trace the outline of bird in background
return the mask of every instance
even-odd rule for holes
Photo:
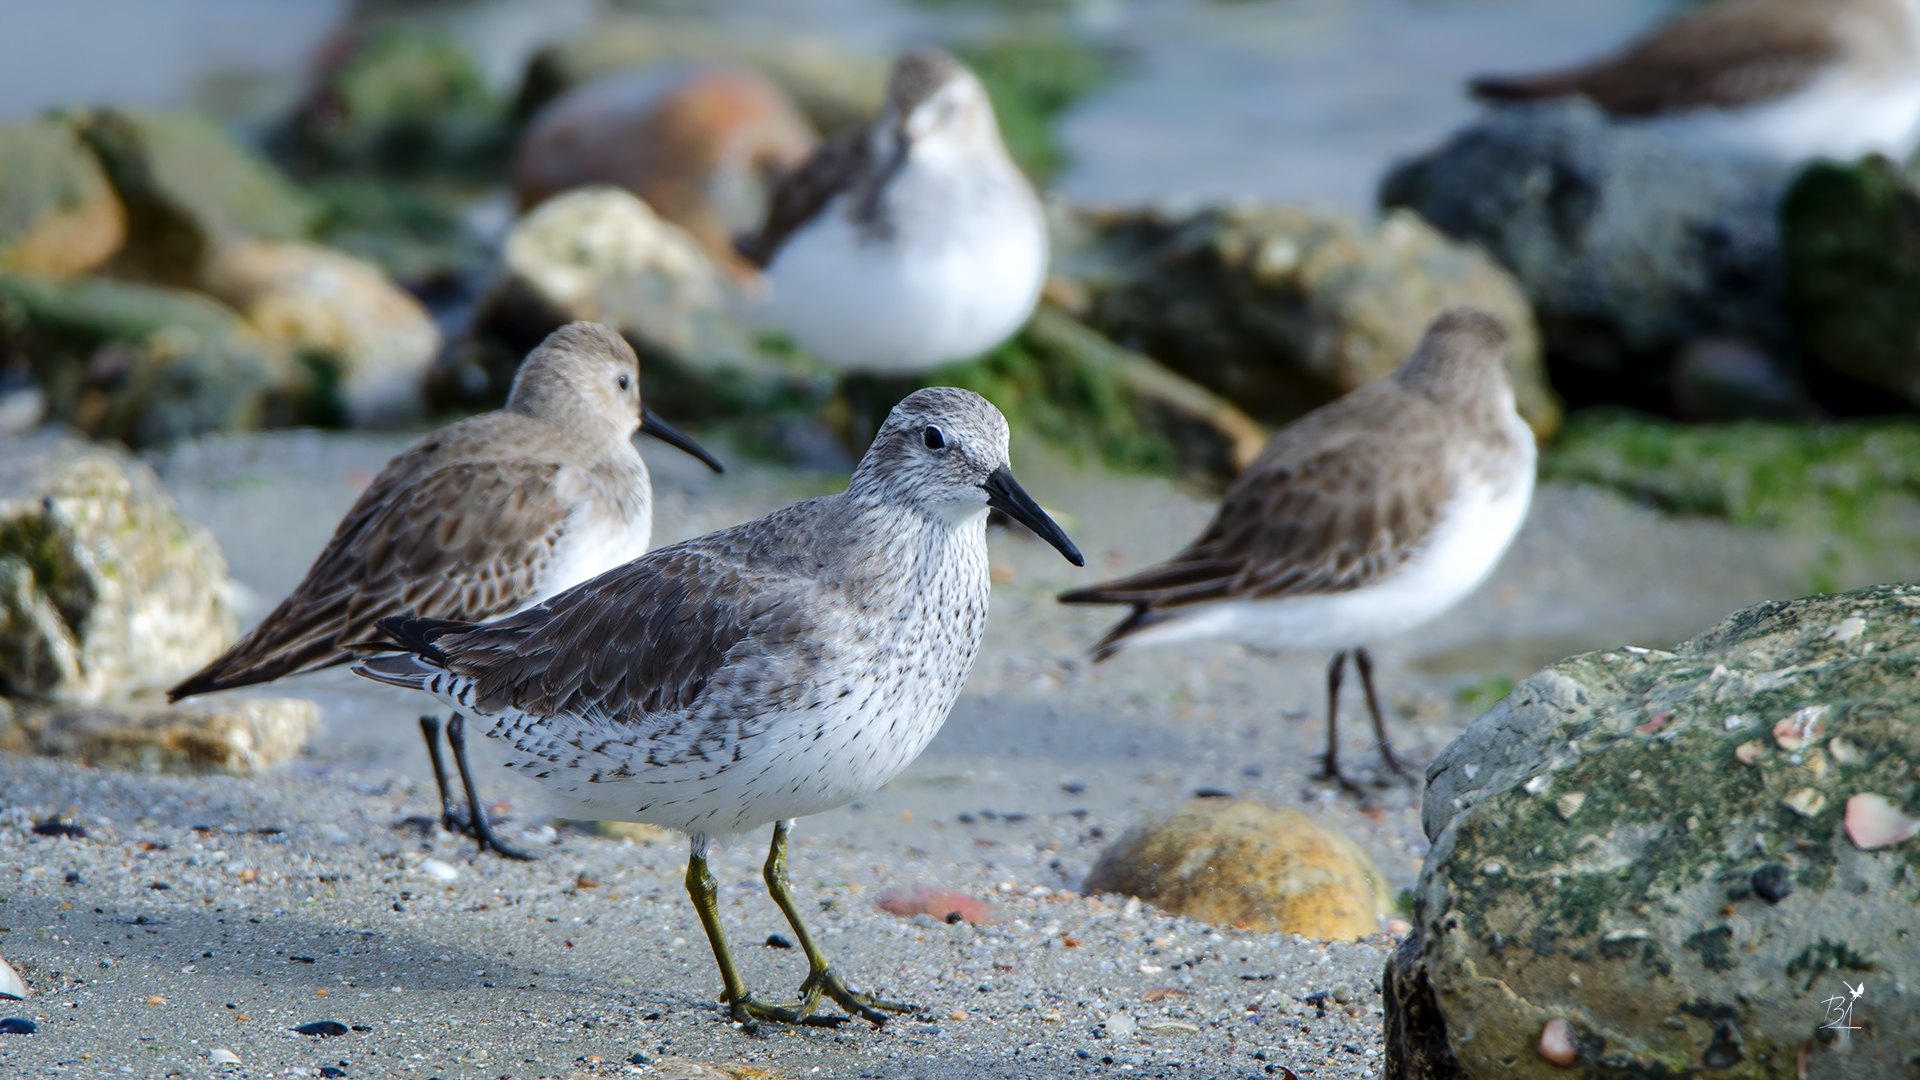
[[[1920,0],[1721,0],[1692,6],[1606,57],[1564,70],[1532,75],[1479,77],[1469,82],[1473,95],[1486,102],[1521,102],[1582,95],[1612,116],[1663,131],[1683,145],[1709,153],[1790,164],[1819,156],[1850,160],[1874,152],[1905,161],[1920,140]]]
[[[892,72],[883,114],[869,126],[831,139],[775,187],[763,227],[737,244],[742,256],[763,270],[760,316],[823,361],[845,371],[895,375],[919,372],[986,352],[1016,332],[1034,311],[1048,268],[1048,237],[1040,201],[1004,146],[990,101],[975,75],[945,51],[924,48],[901,56]]]
[[[416,688],[490,723],[487,734],[512,746],[515,763],[585,818],[642,822],[679,829],[691,837],[686,885],[712,947],[732,1018],[751,1029],[764,1021],[832,1026],[847,1018],[814,1014],[823,993],[848,1013],[876,1024],[912,1006],[855,992],[837,975],[807,929],[785,869],[794,819],[848,804],[888,783],[919,755],[942,726],[970,671],[984,631],[990,588],[985,528],[990,506],[1019,521],[1080,566],[1080,551],[1015,481],[1008,465],[1008,427],[995,407],[971,391],[931,387],[911,394],[893,409],[842,493],[802,502],[761,519],[659,549],[513,616],[485,624],[398,616],[380,624],[405,651],[364,661],[354,671],[390,685]],[[726,941],[707,857],[709,843],[769,824],[775,825],[763,877],[808,959],[809,971],[795,1003],[764,1003],[748,991]]]
[[[1535,442],[1516,410],[1505,363],[1509,334],[1494,317],[1477,309],[1451,309],[1433,321],[1413,354],[1389,377],[1323,406],[1276,433],[1256,460],[1235,480],[1205,532],[1167,562],[1117,580],[1061,594],[1062,603],[1127,605],[1132,611],[1095,646],[1096,661],[1135,647],[1224,638],[1270,648],[1332,651],[1327,674],[1327,747],[1320,775],[1355,795],[1363,792],[1339,767],[1337,713],[1346,658],[1356,660],[1381,754],[1389,770],[1407,777],[1406,766],[1392,750],[1374,684],[1369,642],[1414,629],[1444,613],[1479,584],[1500,558],[1524,520],[1534,484]]]
[[[367,654],[361,643],[377,637],[379,620],[402,614],[477,621],[521,610],[647,551],[652,534],[652,490],[648,469],[631,440],[636,430],[648,433],[722,471],[720,464],[698,444],[645,408],[640,397],[638,360],[631,346],[611,328],[582,321],[555,330],[524,360],[503,409],[459,421],[426,437],[393,458],[355,502],[299,585],[237,644],[169,692],[170,700],[258,684],[351,662]],[[454,806],[441,753],[439,719],[420,720],[440,792],[444,825],[472,833],[482,849],[517,858],[529,857],[499,841],[489,824],[469,766],[462,715],[455,712],[445,730],[469,804],[464,816]]]

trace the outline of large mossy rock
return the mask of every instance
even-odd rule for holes
[[[1683,349],[1701,339],[1738,339],[1776,365],[1790,354],[1790,333],[1782,312],[1783,286],[1776,207],[1792,174],[1782,166],[1689,156],[1680,145],[1632,125],[1615,124],[1584,99],[1493,109],[1427,154],[1398,164],[1381,183],[1380,205],[1411,209],[1451,237],[1481,245],[1518,279],[1537,314],[1559,390],[1577,405],[1611,401],[1667,413],[1672,407],[1673,369]]]
[[[1379,918],[1390,911],[1384,876],[1368,855],[1348,836],[1292,809],[1242,800],[1203,799],[1129,830],[1103,853],[1083,885],[1087,893],[1118,893],[1140,898],[1163,909],[1203,921],[1322,939],[1353,940],[1379,932]]]
[[[97,160],[78,140],[69,126],[51,118],[0,125],[0,270],[60,276],[85,272],[103,263],[118,250],[126,234],[125,215]]]
[[[218,655],[236,637],[237,627],[225,562],[211,534],[181,518],[150,468],[117,450],[51,435],[0,441],[0,697],[84,704],[167,687]]]
[[[310,235],[321,209],[264,159],[236,141],[212,118],[193,112],[160,112],[129,108],[98,110],[73,117],[79,134],[98,158],[127,212],[127,241],[111,265],[117,274],[159,284],[194,288],[212,251],[224,238],[243,237],[274,241],[300,240]]]
[[[1155,211],[1085,212],[1059,221],[1059,272],[1072,296],[1062,297],[1097,330],[1225,397],[1263,423],[1281,424],[1361,386],[1388,376],[1413,350],[1429,322],[1448,306],[1473,305],[1492,312],[1513,336],[1510,369],[1521,413],[1542,438],[1557,429],[1561,413],[1542,369],[1538,335],[1526,299],[1509,275],[1475,248],[1452,242],[1411,214],[1391,214],[1376,225],[1342,213],[1292,207],[1226,207],[1173,217]]]
[[[1782,202],[1781,215],[1788,301],[1795,332],[1807,362],[1884,391],[1907,405],[1920,405],[1920,203],[1920,182],[1886,159],[1875,157],[1853,164],[1815,163],[1798,177]]]
[[[1446,1073],[1439,1038],[1467,1078],[1553,1077],[1569,1066],[1590,1075],[1665,1076],[1908,1078],[1920,1039],[1920,937],[1920,837],[1895,827],[1920,811],[1920,586],[1884,586],[1750,608],[1670,652],[1628,648],[1567,659],[1527,679],[1430,764],[1422,820],[1433,846],[1416,892],[1416,935],[1390,967],[1388,1080]],[[1839,1042],[1828,1000],[1865,980],[1848,1041]]]
[[[45,391],[48,416],[98,438],[111,438],[139,448],[199,434],[336,420],[339,409],[315,372],[254,332],[234,311],[200,293],[89,277],[62,280],[23,274],[0,274],[0,350],[28,357],[35,382]]]

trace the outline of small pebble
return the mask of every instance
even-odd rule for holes
[[[1069,781],[1061,784],[1061,789],[1066,793],[1072,795],[1079,795],[1084,793],[1087,789],[1087,785],[1079,781]]]
[[[228,1048],[217,1048],[209,1052],[208,1059],[210,1064],[217,1065],[237,1065],[241,1063],[240,1057]]]
[[[765,940],[765,945],[772,948],[783,949],[792,949],[794,946],[792,942],[778,933],[771,933]],[[917,915],[916,920],[921,917]]]
[[[459,877],[458,869],[446,863],[436,859],[425,859],[419,865],[420,871],[431,877],[443,882],[452,882]]]
[[[34,1034],[37,1030],[37,1026],[32,1020],[18,1017],[0,1018],[0,1034]]]
[[[1565,1068],[1573,1066],[1579,1056],[1573,1043],[1571,1025],[1564,1019],[1557,1018],[1547,1022],[1543,1028],[1537,1049],[1541,1057],[1558,1066]]]
[[[1344,981],[1335,983],[1331,989],[1332,997],[1335,1002],[1346,1005],[1354,999],[1354,988],[1352,984]]]
[[[1138,1026],[1134,1017],[1124,1012],[1116,1012],[1108,1017],[1103,1025],[1109,1038],[1124,1038],[1135,1034]]]
[[[0,997],[19,999],[25,999],[29,994],[29,990],[17,972],[0,956]]]
[[[1753,890],[1770,904],[1777,904],[1792,893],[1794,887],[1789,870],[1784,866],[1777,864],[1769,864],[1758,869],[1752,874],[1751,881]]]
[[[329,1020],[322,1020],[301,1025],[290,1029],[300,1034],[317,1037],[334,1037],[346,1035],[349,1029],[343,1024],[337,1021]]]

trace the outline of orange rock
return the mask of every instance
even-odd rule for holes
[[[1377,932],[1379,917],[1389,913],[1386,880],[1371,858],[1349,837],[1297,811],[1244,800],[1205,799],[1197,801],[1167,817],[1129,831],[1105,852],[1085,882],[1088,893],[1116,892],[1140,898],[1162,909],[1212,923],[1299,934],[1310,938],[1354,940]]]
[[[716,261],[738,273],[746,268],[733,251],[733,236],[759,226],[773,178],[802,162],[818,142],[813,130],[781,89],[753,70],[717,65],[662,65],[627,70],[584,84],[547,105],[534,117],[520,139],[512,169],[512,184],[523,211],[560,192],[593,184],[615,184],[640,196],[658,215],[690,233]]]

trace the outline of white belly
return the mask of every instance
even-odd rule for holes
[[[556,547],[553,564],[535,592],[518,610],[523,610],[645,554],[649,549],[651,533],[650,499],[642,511],[625,518],[602,512],[578,511]]]
[[[897,226],[889,237],[868,236],[845,216],[845,199],[826,209],[819,220],[790,239],[767,272],[763,315],[806,349],[836,367],[875,372],[912,372],[975,356],[998,345],[1024,325],[1038,298],[1048,266],[1045,224],[1030,193],[1006,187],[967,199],[895,198]],[[911,168],[895,179],[894,187],[914,185]]]
[[[1847,160],[1878,152],[1901,162],[1912,152],[1920,127],[1920,77],[1866,80],[1829,74],[1798,93],[1767,103],[1736,109],[1703,109],[1645,121],[1643,125],[1693,150],[1709,154],[1790,164],[1820,157]]]
[[[1344,650],[1410,630],[1444,613],[1479,585],[1500,559],[1524,519],[1532,491],[1532,464],[1529,460],[1524,480],[1516,478],[1503,485],[1486,484],[1464,489],[1425,547],[1391,574],[1373,584],[1351,591],[1262,600],[1223,601],[1199,607],[1134,635],[1127,644],[1161,644],[1226,637],[1268,647],[1289,649]]]

